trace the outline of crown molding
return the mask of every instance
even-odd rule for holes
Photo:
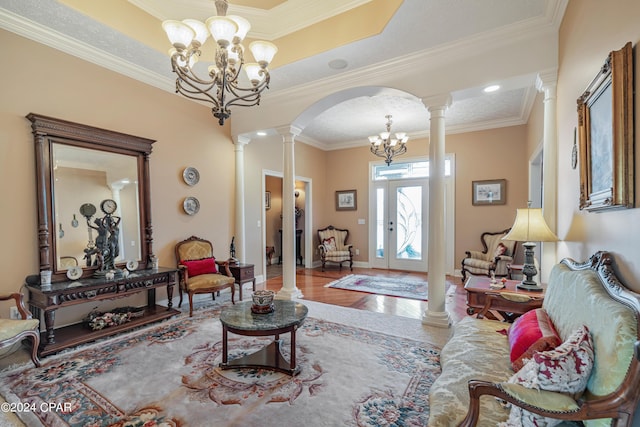
[[[175,92],[175,80],[143,68],[138,64],[134,64],[112,54],[108,53],[56,31],[4,9],[0,9],[0,27],[18,35],[92,63],[163,90],[170,92]]]

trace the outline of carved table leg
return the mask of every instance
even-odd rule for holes
[[[172,284],[168,284],[167,287],[168,309],[171,309],[173,305],[172,301],[173,295],[173,291],[174,285]]]
[[[44,318],[45,318],[45,323],[47,334],[47,344],[53,344],[56,342],[55,339],[54,325],[55,319],[55,310],[46,310]]]

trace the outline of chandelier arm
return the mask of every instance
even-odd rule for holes
[[[178,87],[176,92],[186,97],[194,100],[201,101],[212,104],[217,108],[219,105],[217,101],[212,97],[207,94],[203,94],[200,92],[190,91],[186,91],[184,88]]]
[[[205,87],[201,87],[204,85],[198,85],[189,79],[183,78],[179,76],[176,80],[176,87],[179,88],[181,93],[183,92],[193,94],[200,94],[204,95],[208,98],[213,98],[208,91],[217,85],[213,82],[209,82]]]
[[[254,87],[248,88],[242,88],[235,86],[228,87],[229,92],[233,94],[236,97],[224,103],[227,108],[228,107],[233,105],[244,106],[253,106],[259,104],[262,91],[268,88],[269,79],[267,73],[267,77],[259,84]],[[243,95],[241,92],[249,92]]]

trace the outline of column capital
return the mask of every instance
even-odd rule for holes
[[[556,86],[557,82],[557,68],[552,68],[554,69],[549,69],[539,72],[536,78],[536,88],[539,92],[543,92],[546,89],[551,88]]]
[[[250,143],[251,139],[252,138],[242,135],[238,135],[232,137],[234,144],[242,146],[247,145]]]
[[[290,125],[286,125],[284,126],[278,127],[275,129],[279,135],[284,136],[299,136],[302,131],[302,129],[296,126]]]
[[[452,98],[450,94],[446,93],[447,94],[442,94],[425,97],[420,99],[423,103],[428,109],[430,111],[433,109],[446,109],[451,106],[452,102]]]

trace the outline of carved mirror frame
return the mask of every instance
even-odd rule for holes
[[[153,255],[149,166],[149,158],[154,140],[139,137],[31,113],[26,116],[30,121],[34,137],[35,149],[38,209],[38,238],[40,271],[52,270],[52,282],[67,280],[66,271],[57,267],[57,233],[55,221],[55,205],[54,201],[55,185],[53,166],[53,143],[62,144],[106,152],[135,156],[137,163],[139,197],[140,243],[140,268],[145,268],[152,263],[150,259]],[[83,267],[83,278],[93,274],[97,267]]]

